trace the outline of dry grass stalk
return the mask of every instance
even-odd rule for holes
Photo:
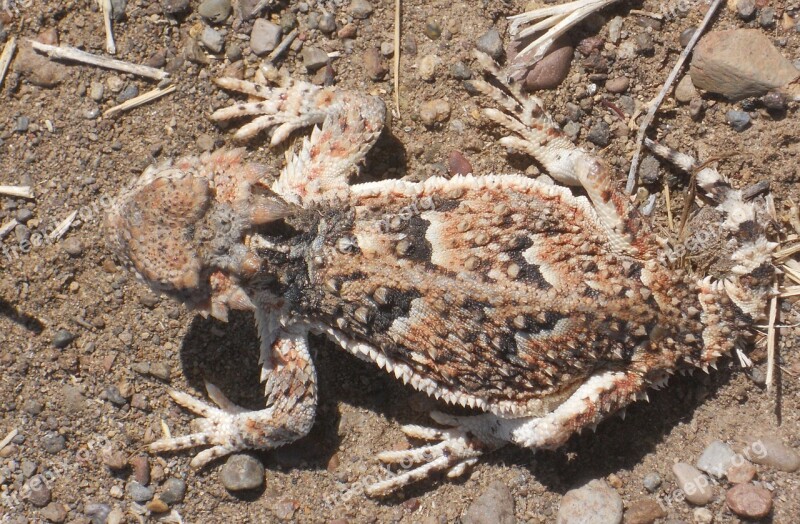
[[[163,80],[169,76],[168,72],[155,68],[104,57],[85,52],[72,47],[62,46],[55,46],[30,40],[32,47],[36,50],[46,54],[52,59],[64,59],[128,73],[156,80]]]
[[[18,433],[18,429],[13,429],[10,433],[5,436],[0,443],[0,450],[4,449],[13,439]]]
[[[49,236],[50,240],[54,242],[59,240],[69,229],[72,224],[78,215],[78,211],[74,211],[65,219],[51,232]]]
[[[113,9],[110,0],[96,0],[102,12],[104,20],[104,25],[106,36],[106,51],[112,55],[116,53],[116,48],[113,35],[112,24],[111,18]]]
[[[34,198],[34,194],[32,188],[29,186],[16,186],[0,185],[0,194],[14,197],[32,199]]]
[[[106,110],[103,114],[104,117],[108,117],[120,112],[134,108],[171,93],[176,90],[176,86],[173,85],[166,88],[158,88],[154,89]]]
[[[1,87],[6,73],[13,57],[13,55],[16,49],[16,39],[13,37],[11,37],[4,47],[1,55],[0,53],[0,87]]]
[[[637,182],[637,174],[642,148],[647,130],[648,130],[654,118],[656,113],[682,68],[684,63],[714,16],[722,0],[715,0],[710,6],[703,20],[682,52],[659,93],[651,102],[647,113],[640,125],[636,141],[636,148],[629,172],[626,187],[627,194],[632,194]]]

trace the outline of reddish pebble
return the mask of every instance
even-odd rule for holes
[[[143,486],[147,486],[150,482],[150,467],[148,458],[143,455],[138,455],[130,459],[129,463],[133,471],[134,479]]]
[[[468,159],[459,151],[456,150],[451,152],[448,158],[448,171],[450,176],[473,174],[473,169]]]
[[[726,495],[726,502],[729,508],[736,514],[741,517],[752,519],[760,519],[768,515],[772,508],[772,495],[770,491],[752,484],[738,484],[729,490]]]
[[[731,483],[738,484],[748,483],[756,476],[756,468],[750,461],[745,460],[741,463],[735,463],[729,467],[726,473],[727,478]]]

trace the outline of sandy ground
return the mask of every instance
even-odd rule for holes
[[[132,471],[111,472],[98,452],[108,442],[132,456],[161,434],[162,420],[177,434],[188,433],[191,416],[175,406],[166,394],[168,386],[202,395],[204,378],[216,383],[235,400],[253,408],[260,406],[256,337],[250,316],[238,315],[228,324],[196,317],[168,299],[156,297],[119,265],[106,246],[101,215],[111,199],[152,161],[234,144],[230,132],[208,121],[211,110],[228,104],[231,97],[210,83],[231,63],[223,52],[201,65],[183,59],[188,40],[203,30],[194,0],[186,17],[168,18],[157,1],[131,0],[124,20],[115,23],[119,59],[140,63],[165,61],[178,91],[158,101],[114,117],[97,116],[118,102],[115,87],[150,90],[155,82],[81,65],[47,66],[19,54],[0,91],[0,184],[32,184],[36,194],[34,201],[0,197],[0,225],[22,213],[32,234],[48,231],[75,210],[79,217],[62,240],[20,249],[25,230],[4,237],[0,269],[0,438],[16,428],[20,435],[0,454],[0,514],[3,522],[43,522],[42,509],[18,496],[31,473],[45,474],[53,502],[66,505],[68,522],[86,522],[90,504],[108,504],[134,523],[130,498],[124,491]],[[229,494],[219,482],[219,464],[195,473],[188,466],[191,452],[149,457],[155,492],[167,477],[185,478],[188,493],[175,510],[188,522],[270,522],[284,515],[297,522],[456,522],[492,481],[500,480],[514,494],[516,518],[523,522],[553,522],[563,493],[591,478],[609,478],[627,505],[644,498],[663,500],[668,519],[692,520],[693,507],[667,498],[676,487],[670,468],[675,461],[693,462],[711,440],[720,439],[739,447],[748,434],[774,434],[795,447],[800,445],[797,331],[785,330],[780,339],[783,373],[780,426],[775,415],[774,396],[732,361],[725,361],[717,373],[676,378],[668,388],[631,407],[624,421],[616,417],[554,452],[507,449],[488,457],[462,479],[421,483],[383,501],[366,499],[359,480],[378,472],[374,454],[406,443],[399,424],[427,422],[427,412],[438,405],[320,339],[312,340],[320,374],[321,405],[311,435],[286,448],[258,454],[267,467],[265,488],[242,497]],[[523,11],[525,1],[405,1],[403,33],[416,41],[417,53],[401,59],[401,110],[369,158],[363,177],[422,176],[444,171],[449,152],[462,150],[477,172],[536,171],[527,159],[496,146],[497,130],[479,118],[478,103],[448,71],[458,59],[469,65],[476,39],[494,25],[505,36],[506,16]],[[796,106],[775,117],[755,105],[753,126],[738,134],[725,121],[725,111],[742,106],[708,96],[711,105],[701,122],[691,120],[688,107],[669,98],[651,133],[680,149],[723,158],[719,168],[742,186],[768,180],[782,216],[800,197],[797,187],[800,138]],[[630,8],[659,11],[660,3],[647,0],[609,10],[578,30],[574,39],[607,33],[607,21],[618,14],[624,17],[623,42],[647,31],[653,35],[654,54],[609,62],[608,77],[629,76],[628,96],[640,104],[655,96],[680,50],[679,33],[701,21],[702,9],[694,5],[685,17],[668,18],[658,30],[648,29],[649,19],[628,14]],[[308,13],[296,15],[307,44],[343,54],[334,64],[337,85],[378,94],[391,103],[391,80],[371,81],[361,59],[367,49],[392,40],[393,1],[374,0],[375,11],[367,20],[355,21],[359,34],[349,43],[307,29]],[[21,40],[55,29],[61,42],[102,54],[105,41],[101,16],[90,0],[68,0],[57,2],[17,2],[20,11],[4,24],[7,32]],[[592,103],[582,104],[580,145],[597,150],[583,138],[597,119],[611,119],[611,145],[597,152],[625,179],[635,136],[602,100],[617,104],[620,95],[607,92],[600,78]],[[774,490],[773,522],[792,523],[800,513],[800,477],[759,467],[758,478]],[[547,107],[562,120],[576,94],[591,82],[580,55],[561,88],[543,95]],[[246,48],[251,24],[228,21],[215,27],[226,32],[226,46],[241,45],[247,77],[252,76],[259,59]],[[430,129],[419,123],[419,104],[434,98],[446,99],[453,109],[449,121]],[[800,33],[766,29],[788,58],[800,58]],[[415,62],[429,53],[439,55],[443,64],[432,83],[417,78]],[[283,155],[269,151],[263,136],[248,144],[250,157],[278,168]],[[308,78],[297,52],[291,51],[281,63],[297,78]],[[707,506],[719,522],[738,522],[720,498]],[[681,203],[687,177],[669,171],[676,207]],[[665,480],[655,494],[644,490],[642,479],[654,471]],[[718,29],[746,25],[725,10],[713,26]],[[31,83],[43,73],[61,78],[53,88]],[[782,308],[783,323],[797,322],[797,310],[788,302]],[[53,345],[60,329],[76,337],[64,349]],[[426,24],[439,24],[444,34],[434,41],[425,35]],[[663,194],[653,219],[665,225]],[[273,10],[277,17],[296,8],[294,0]],[[99,102],[92,99],[94,82],[106,88]],[[147,363],[162,376],[140,373]],[[117,392],[124,398],[120,406],[111,401]],[[757,364],[756,375],[764,375],[764,361]],[[348,21],[343,7],[336,19]]]

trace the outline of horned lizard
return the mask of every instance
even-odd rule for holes
[[[373,96],[281,78],[278,87],[226,78],[219,85],[257,98],[216,111],[214,120],[254,116],[236,135],[245,139],[272,127],[271,144],[278,144],[300,127],[315,126],[275,180],[261,165],[243,162],[243,149],[224,150],[150,167],[116,201],[108,219],[114,249],[145,282],[205,314],[226,320],[229,309],[253,310],[258,328],[267,408],[250,412],[228,401],[216,387],[208,386],[215,408],[183,392],[170,392],[175,401],[201,417],[201,430],[188,436],[164,438],[149,445],[154,453],[207,445],[191,462],[195,468],[237,450],[274,448],[305,436],[314,422],[317,399],[316,372],[307,341],[309,333],[324,333],[345,350],[377,365],[413,388],[448,403],[475,409],[471,417],[432,413],[440,429],[412,425],[402,428],[411,437],[434,442],[416,449],[380,453],[382,463],[414,465],[367,489],[377,497],[437,472],[458,476],[483,455],[508,443],[535,449],[560,447],[575,432],[595,424],[662,385],[674,371],[708,366],[751,338],[753,323],[763,319],[775,276],[770,255],[776,245],[766,239],[767,208],[762,198],[749,201],[713,168],[700,169],[696,181],[720,216],[719,241],[732,260],[721,275],[696,274],[676,263],[669,245],[659,238],[628,197],[617,190],[607,165],[568,140],[545,112],[540,101],[504,84],[493,62],[478,53],[485,75],[472,85],[497,107],[485,109],[485,115],[509,133],[500,143],[533,156],[560,185],[550,185],[519,175],[434,177],[418,183],[394,180],[348,185],[348,178],[381,133],[385,115],[384,102]],[[692,159],[659,150],[688,168]]]

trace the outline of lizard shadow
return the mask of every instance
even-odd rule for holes
[[[0,316],[7,318],[13,322],[23,327],[27,330],[38,335],[44,330],[44,324],[36,317],[21,311],[8,302],[1,298],[0,299]]]

